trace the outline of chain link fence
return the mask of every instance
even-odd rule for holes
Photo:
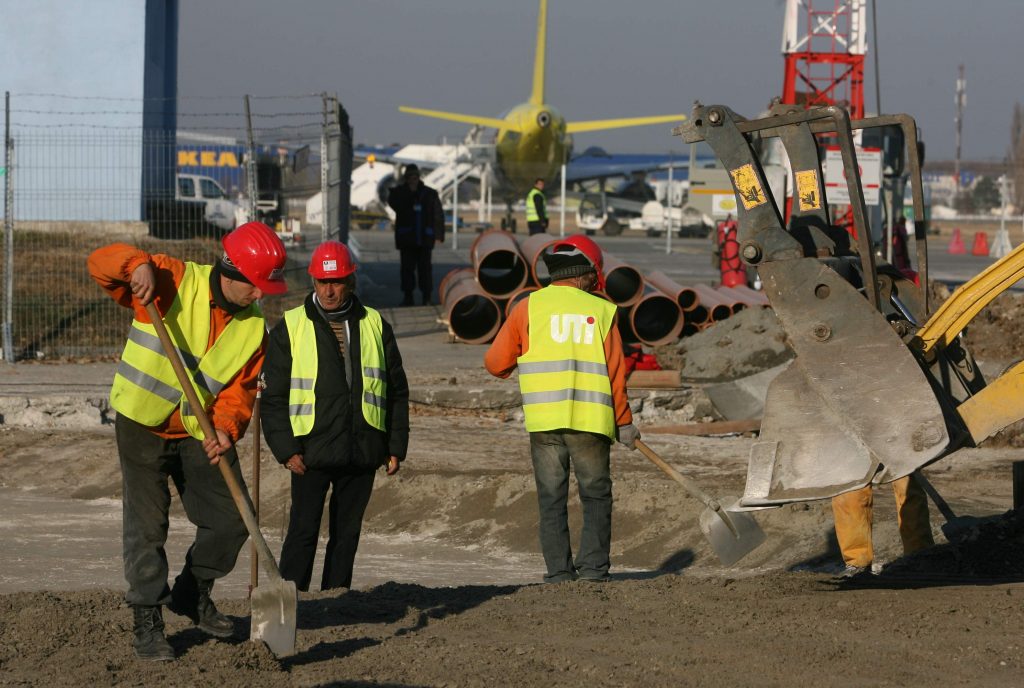
[[[347,240],[347,214],[341,212],[351,163],[351,131],[336,98],[325,96],[204,98],[175,101],[177,129],[143,127],[148,102],[66,97],[49,94],[8,94],[4,109],[3,214],[4,241],[0,272],[0,295],[3,305],[3,359],[8,360],[109,357],[120,353],[131,318],[130,311],[115,304],[89,276],[86,260],[93,250],[118,241],[195,262],[210,263],[220,256],[220,237],[254,215],[276,229],[291,248],[304,238],[314,244],[325,236]],[[264,299],[263,307],[271,324],[300,299],[307,285],[304,265],[290,264],[287,273],[296,293]],[[348,168],[339,161],[348,141]],[[66,99],[69,105],[53,108],[54,98]]]

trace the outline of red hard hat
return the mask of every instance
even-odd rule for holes
[[[554,243],[549,250],[553,252],[573,252],[565,249],[573,249],[584,255],[594,267],[597,273],[598,285],[598,290],[605,290],[605,277],[603,267],[603,253],[598,244],[584,234],[575,234]]]
[[[260,222],[250,222],[240,226],[223,237],[222,243],[227,257],[242,275],[265,294],[280,294],[288,291],[283,269],[286,261],[286,252],[283,242],[271,228]]]
[[[338,241],[331,240],[320,244],[313,252],[308,270],[309,274],[315,279],[334,279],[346,277],[354,273],[357,268],[346,245]]]

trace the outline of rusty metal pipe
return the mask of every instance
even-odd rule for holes
[[[478,236],[469,251],[479,286],[488,294],[497,298],[506,298],[526,285],[529,274],[529,268],[513,237],[509,233],[498,230],[491,230]]]
[[[507,301],[504,308],[505,318],[509,317],[514,307],[521,301],[534,292],[538,290],[537,286],[529,285],[511,295]]]
[[[709,314],[707,322],[715,322],[728,318],[733,312],[733,307],[734,301],[726,298],[708,285],[699,284],[693,286],[694,291],[696,292],[700,300],[700,304],[706,308]]]
[[[683,312],[674,298],[657,289],[648,287],[637,303],[629,311],[629,318],[632,331],[641,343],[651,346],[657,346],[669,343],[678,339],[684,325]]]
[[[707,322],[710,316],[708,309],[705,306],[698,304],[693,310],[683,312],[685,322],[691,324],[698,325]]]
[[[684,312],[691,311],[699,305],[699,300],[695,291],[691,288],[683,286],[670,278],[662,272],[655,271],[648,274],[646,278],[647,282],[664,293],[674,298]]]
[[[451,270],[441,282],[440,293],[442,307],[449,327],[456,337],[469,344],[480,344],[489,342],[498,332],[501,322],[502,312],[495,300],[481,289],[475,278],[473,269],[468,267]]]
[[[732,287],[719,287],[719,292],[728,295],[749,306],[771,306],[768,297],[763,293],[750,288],[744,285],[739,285]]]
[[[639,270],[631,265],[625,263],[614,256],[604,253],[605,291],[613,302],[622,307],[628,307],[637,303],[644,294],[644,280]]]
[[[520,242],[520,250],[527,263],[533,283],[542,287],[550,284],[551,280],[542,257],[544,251],[558,240],[557,238],[545,233],[539,233],[530,236]]]

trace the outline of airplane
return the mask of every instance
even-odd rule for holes
[[[686,119],[684,114],[569,122],[556,108],[545,102],[545,69],[547,0],[540,0],[532,88],[529,100],[512,108],[504,118],[486,117],[404,106],[398,109],[405,113],[496,129],[495,144],[496,171],[499,183],[499,193],[506,200],[507,212],[503,225],[515,229],[512,213],[512,203],[526,194],[538,178],[551,180],[557,177],[561,165],[568,162],[572,148],[572,134],[619,128],[680,122]]]

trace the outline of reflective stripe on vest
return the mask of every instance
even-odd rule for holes
[[[537,222],[541,219],[537,211],[534,199],[537,195],[544,197],[543,192],[536,188],[532,188],[528,194],[526,200],[526,218],[527,222]]]
[[[614,440],[616,433],[614,406],[604,349],[604,341],[614,322],[616,306],[607,301],[572,287],[551,285],[528,296],[529,348],[517,361],[526,425],[528,432],[538,432],[568,429],[602,434]]]
[[[289,336],[292,361],[290,377],[289,404],[289,416],[293,434],[298,437],[311,433],[315,419],[315,389],[318,370],[318,355],[313,324],[305,313],[305,306],[301,305],[286,312],[284,317]],[[380,431],[385,431],[386,413],[386,371],[383,347],[382,320],[378,311],[366,307],[366,316],[359,321],[360,363],[363,391],[361,407],[364,418],[369,425]]]
[[[207,409],[213,400],[236,375],[262,344],[265,325],[264,319],[257,305],[253,304],[233,316],[217,339],[208,350],[211,314],[209,281],[212,267],[187,262],[175,300],[163,318],[180,358],[191,375],[197,393]],[[111,405],[119,413],[141,424],[152,427],[164,423],[179,406],[183,425],[190,435],[201,440],[205,437],[187,402],[153,325],[134,320],[115,377],[111,392]]]

